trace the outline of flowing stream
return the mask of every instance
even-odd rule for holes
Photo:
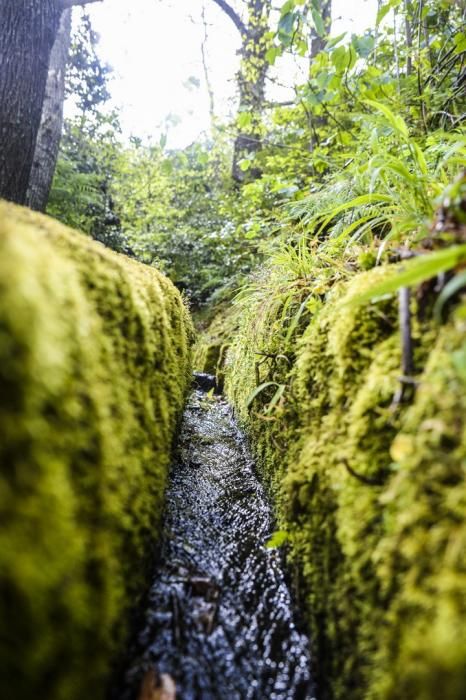
[[[297,625],[280,551],[264,547],[275,525],[270,504],[255,472],[254,464],[245,439],[236,425],[231,409],[224,399],[195,390],[185,412],[177,454],[171,472],[167,496],[161,558],[153,579],[142,626],[119,700],[173,698],[176,683],[176,699],[186,700],[314,700],[314,689],[310,673],[309,639]],[[163,688],[155,691],[154,669]],[[143,691],[140,681],[146,679]]]

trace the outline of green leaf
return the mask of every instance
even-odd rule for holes
[[[325,25],[321,14],[316,7],[312,6],[311,11],[312,16],[314,24],[317,34],[321,37],[325,37],[327,32],[326,31]]]
[[[391,273],[383,280],[375,283],[364,292],[351,298],[343,304],[353,308],[379,297],[396,292],[403,287],[414,286],[454,267],[466,259],[466,244],[463,244],[415,258],[396,265]]]
[[[380,6],[377,14],[376,21],[377,28],[381,22],[385,17],[391,9],[396,9],[401,4],[402,0],[388,0],[390,1]]]
[[[271,413],[273,409],[282,397],[286,389],[286,384],[282,384],[278,386],[277,390],[271,400],[268,402],[267,407],[264,413],[267,414]]]
[[[364,100],[365,104],[366,104],[379,111],[385,116],[390,125],[394,130],[402,135],[405,139],[409,138],[409,133],[408,128],[402,117],[393,113],[385,104],[378,102],[374,100]]]
[[[407,183],[409,185],[415,184],[417,180],[416,176],[411,173],[406,166],[404,162],[397,158],[393,157],[385,157],[386,163],[380,166],[380,171],[390,171],[394,173]]]
[[[457,34],[456,34],[454,38],[455,49],[454,53],[457,54],[461,53],[465,51],[466,51],[466,34],[461,32]]]
[[[456,370],[461,378],[463,382],[466,382],[466,348],[463,346],[462,348],[456,351],[451,354],[453,364]]]
[[[331,54],[331,60],[333,64],[338,72],[342,72],[346,69],[347,55],[347,50],[345,46],[340,46],[335,49]]]
[[[441,321],[442,312],[445,305],[450,298],[466,286],[466,271],[463,271],[451,279],[445,286],[436,301],[434,308],[434,316],[437,322]]]
[[[287,0],[283,5],[280,11],[280,13],[281,17],[282,17],[288,14],[294,9],[295,5],[296,4],[294,0]]]
[[[335,237],[334,242],[338,243],[345,240],[347,238],[355,231],[356,231],[355,237],[357,238],[361,230],[367,224],[371,227],[386,222],[386,216],[379,216],[377,217],[372,214],[359,218],[346,227],[344,230]]]
[[[248,128],[252,125],[252,115],[248,112],[244,111],[239,113],[237,118],[237,122],[239,129],[243,129]]]
[[[307,41],[300,39],[296,44],[296,49],[299,55],[303,57],[307,56],[308,50],[308,45]]]
[[[273,46],[272,47],[268,49],[265,55],[265,59],[270,65],[274,65],[277,58],[281,55],[282,51],[283,50],[279,47]]]
[[[420,172],[424,175],[428,175],[428,168],[426,160],[423,152],[417,143],[413,143],[415,159],[419,168]]]
[[[278,30],[280,34],[284,34],[286,36],[290,36],[293,32],[294,25],[296,17],[296,12],[288,12],[287,14],[283,15],[280,19],[278,26]]]
[[[378,12],[377,11],[376,23],[377,28],[391,9],[391,5],[392,4],[388,3],[380,6]]]
[[[346,69],[348,71],[352,69],[356,63],[357,59],[357,54],[352,44],[348,47],[349,58],[348,56],[348,59]]]
[[[340,213],[349,209],[356,207],[378,203],[393,203],[393,198],[392,196],[379,193],[372,193],[370,194],[362,195],[355,198],[336,207],[329,212],[327,214],[320,225],[317,233],[319,233]],[[320,217],[316,217],[317,221]]]
[[[336,37],[329,39],[329,40],[326,45],[326,49],[328,49],[332,48],[338,44],[346,35],[346,31]]]
[[[260,395],[265,389],[271,386],[276,386],[278,389],[281,385],[276,382],[264,382],[255,388],[250,394],[246,402],[246,409],[252,404],[256,397]]]
[[[371,54],[374,49],[375,43],[374,37],[370,34],[366,34],[363,36],[353,36],[352,44],[357,54],[363,58],[367,58]]]
[[[173,172],[174,168],[173,164],[170,160],[166,159],[161,164],[161,170],[164,175],[170,176]]]
[[[284,530],[276,530],[269,538],[266,543],[266,548],[271,549],[277,548],[289,541],[290,537],[288,532]]]
[[[307,304],[312,296],[310,293],[302,303],[299,308],[297,312],[294,316],[290,325],[287,331],[285,342],[288,343],[291,339],[299,323],[301,317],[304,312],[307,308]]]

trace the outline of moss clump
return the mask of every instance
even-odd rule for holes
[[[199,332],[193,350],[193,366],[195,370],[216,376],[218,387],[223,388],[225,369],[225,362],[231,339],[238,327],[238,315],[234,307],[227,308],[220,306],[216,311],[215,316],[206,324],[199,318]]]
[[[298,576],[315,647],[316,670],[322,698],[361,700],[438,700],[459,700],[466,695],[466,496],[465,475],[466,453],[466,328],[461,320],[451,321],[440,330],[416,320],[414,330],[419,387],[405,403],[397,404],[401,359],[396,297],[356,309],[344,304],[386,272],[381,268],[357,275],[327,291],[324,304],[311,316],[299,342],[294,340],[295,363],[280,376],[287,389],[277,411],[267,412],[269,397],[264,390],[251,405],[247,400],[258,380],[253,349],[258,347],[273,355],[285,341],[276,324],[281,309],[251,301],[229,356],[227,389],[256,441],[263,469],[278,504],[281,526],[291,533],[291,561]]]
[[[159,524],[172,439],[190,377],[191,325],[180,296],[170,282],[159,273],[116,254],[47,218],[6,203],[0,203],[0,615],[3,624],[0,645],[0,685],[3,697],[27,700],[32,695],[49,700],[99,699],[103,694],[109,661],[124,636],[123,618],[140,591],[148,550]]]
[[[394,474],[380,498],[380,505],[384,513],[384,535],[372,555],[382,595],[389,603],[372,674],[374,696],[392,699],[411,697],[427,700],[441,697],[447,700],[459,700],[466,695],[466,345],[466,326],[462,320],[455,320],[441,330],[427,362],[414,403],[407,412],[401,429],[391,444],[390,452]]]

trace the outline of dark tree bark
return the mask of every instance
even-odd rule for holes
[[[50,55],[58,28],[62,7],[58,0],[0,0],[0,197],[19,203],[25,203],[30,173],[33,160],[37,134],[41,118]]]
[[[54,44],[63,10],[70,7],[100,0],[0,0],[0,197],[22,204],[26,202],[30,174],[33,162],[38,131],[40,125],[51,51]]]
[[[63,125],[63,112],[65,89],[65,76],[71,41],[71,9],[66,9],[62,15],[58,31],[51,54],[41,120],[36,143],[34,158],[30,175],[26,203],[31,208],[40,211],[44,211],[47,205],[57,160]]]
[[[246,32],[246,28],[242,20],[235,10],[230,6],[226,0],[213,0],[230,18],[233,22],[241,35]]]

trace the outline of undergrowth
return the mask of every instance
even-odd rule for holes
[[[235,303],[241,322],[226,359],[226,389],[256,446],[260,467],[277,503],[279,522],[310,624],[321,698],[358,700],[462,699],[466,688],[465,519],[466,515],[464,399],[465,279],[463,268],[466,257],[466,178],[461,169],[466,152],[464,135],[438,132],[421,141],[413,139],[402,119],[378,104],[373,106],[381,115],[368,118],[368,140],[350,165],[311,194],[285,209],[280,237],[269,251],[269,260],[237,295]]]

